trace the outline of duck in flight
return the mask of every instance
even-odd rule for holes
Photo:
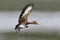
[[[39,24],[35,21],[30,22],[26,21],[28,20],[28,17],[33,7],[33,4],[28,4],[28,5],[24,7],[19,17],[18,22],[18,23],[15,28],[16,32],[20,32],[20,29],[24,28],[28,28],[28,26],[26,25],[33,24]]]

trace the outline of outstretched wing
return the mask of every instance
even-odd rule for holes
[[[26,5],[24,9],[23,9],[21,14],[19,18],[20,19],[24,17],[26,20],[28,16],[29,15],[31,10],[32,10],[33,4],[28,4],[27,7]]]

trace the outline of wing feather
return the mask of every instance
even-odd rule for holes
[[[31,10],[32,10],[33,4],[28,4],[28,5],[24,7],[20,15],[19,19],[21,19],[21,18],[29,15]]]
[[[29,15],[31,10],[32,10],[33,4],[28,4],[28,5],[24,7],[21,13],[19,18],[19,22],[20,22],[24,19],[25,20],[27,20],[28,16]]]

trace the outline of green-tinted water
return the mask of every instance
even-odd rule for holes
[[[0,38],[3,40],[60,40],[60,35],[55,33],[48,33],[46,32],[47,33],[40,32],[42,33],[38,32],[25,32],[17,33],[17,34],[14,32],[6,32],[8,33],[4,33],[0,34],[1,35]]]

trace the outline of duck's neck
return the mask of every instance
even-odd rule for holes
[[[31,21],[33,22],[29,22],[28,24],[37,24],[37,22],[35,21]]]

